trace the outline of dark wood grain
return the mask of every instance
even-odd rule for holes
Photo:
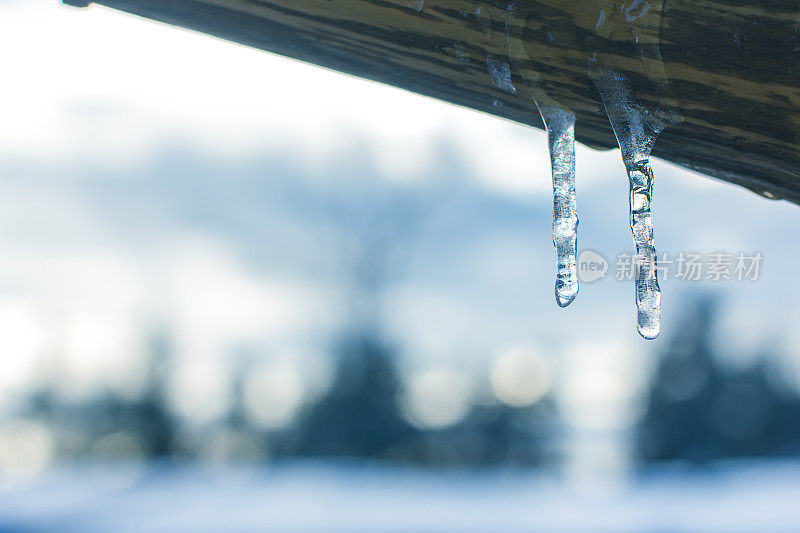
[[[484,1],[480,0],[425,0],[421,10],[419,1],[408,0],[96,0],[101,4],[399,87],[540,128],[542,124],[532,97],[551,99],[577,114],[576,138],[584,144],[600,149],[617,146],[587,67],[594,61],[625,74],[633,94],[648,108],[673,113],[677,121],[659,136],[653,154],[688,168],[749,188],[765,196],[800,201],[800,3],[786,1],[692,0],[598,0],[594,2],[559,0]],[[493,84],[486,67],[494,60],[509,63],[514,90]]]

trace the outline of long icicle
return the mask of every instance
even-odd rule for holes
[[[629,203],[630,215],[630,224],[636,251],[634,265],[635,288],[637,311],[637,329],[641,336],[652,340],[659,335],[661,323],[661,291],[658,283],[656,251],[654,242],[651,206],[653,183],[653,173],[649,163],[649,156],[656,139],[665,124],[652,113],[634,102],[623,75],[610,69],[590,68],[590,74],[601,96],[608,117],[618,141],[628,176],[630,191]]]
[[[553,192],[553,242],[556,250],[557,274],[555,285],[555,297],[559,306],[566,307],[576,298],[579,290],[577,271],[577,236],[578,218],[576,212],[574,127],[576,117],[571,113],[555,106],[543,106],[540,110],[547,129],[549,150],[551,161]]]
[[[630,163],[625,161],[629,179],[630,195],[630,225],[635,245],[636,257],[634,274],[636,285],[637,329],[641,336],[647,339],[655,339],[660,332],[661,318],[661,292],[657,277],[657,263],[653,232],[653,226],[650,207],[652,198],[653,176],[648,160],[644,159]]]

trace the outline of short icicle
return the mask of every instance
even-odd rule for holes
[[[505,35],[509,61],[518,72],[523,83],[540,114],[547,132],[552,174],[553,192],[553,241],[556,252],[557,270],[555,286],[555,300],[560,307],[566,307],[576,298],[579,288],[577,269],[577,234],[578,218],[576,212],[575,171],[575,115],[557,102],[554,91],[547,91],[535,70],[521,70],[519,66],[530,59],[519,34],[521,26],[510,23],[517,3],[513,3],[500,13],[505,25]]]
[[[576,213],[574,128],[575,124],[575,115],[556,106],[541,106],[540,111],[546,126],[552,172],[553,196],[553,242],[556,250],[557,268],[555,287],[555,296],[559,307],[566,307],[576,298],[579,288],[577,272],[577,234],[578,218]]]
[[[634,276],[636,285],[637,327],[639,334],[646,339],[654,339],[659,335],[661,324],[661,292],[657,277],[657,262],[651,214],[651,205],[653,186],[653,173],[649,163],[649,156],[658,135],[666,124],[656,117],[656,113],[651,112],[635,103],[627,87],[625,77],[611,69],[597,69],[590,72],[602,98],[605,109],[618,141],[628,176],[630,191],[630,224],[635,246]]]

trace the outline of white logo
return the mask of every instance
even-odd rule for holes
[[[578,259],[578,274],[581,282],[586,283],[590,283],[604,278],[609,268],[608,261],[598,253],[591,250],[582,250]]]

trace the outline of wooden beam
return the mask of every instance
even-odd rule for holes
[[[617,146],[596,89],[587,71],[593,64],[615,69],[627,78],[631,92],[647,108],[670,113],[675,122],[658,137],[653,154],[671,162],[743,186],[770,198],[785,198],[800,204],[800,4],[777,0],[750,3],[739,0],[517,0],[95,0],[96,3],[395,86],[540,128],[542,123],[532,97],[549,98],[577,115],[576,138],[588,146],[605,149]]]

